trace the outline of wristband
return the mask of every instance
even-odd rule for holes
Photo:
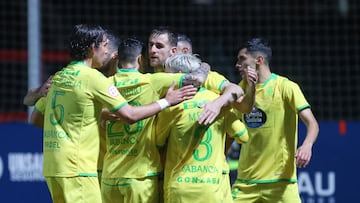
[[[170,107],[170,105],[166,99],[161,99],[157,101],[156,101],[159,105],[161,110],[162,110],[168,107],[169,105]]]

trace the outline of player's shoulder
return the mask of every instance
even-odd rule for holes
[[[85,78],[89,79],[99,77],[105,77],[103,74],[96,69],[95,68],[91,68],[88,66],[83,62],[81,62],[73,61],[63,68],[54,74],[54,76],[52,79],[52,80],[56,80],[58,78],[68,77],[75,78]]]
[[[216,71],[209,71],[208,76],[208,78],[214,78],[219,79],[217,78],[226,79],[225,76],[220,73]]]
[[[273,72],[271,77],[278,83],[282,85],[296,84],[296,82],[295,82],[289,78],[285,76],[276,74],[274,73]]]
[[[277,80],[276,78],[279,88],[283,90],[288,90],[288,91],[296,89],[300,88],[299,87],[298,83],[289,78],[284,76],[276,75],[277,76]]]

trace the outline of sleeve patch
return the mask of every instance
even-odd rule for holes
[[[119,93],[116,87],[112,85],[112,87],[111,85],[108,89],[108,92],[110,96],[115,97],[119,96]]]

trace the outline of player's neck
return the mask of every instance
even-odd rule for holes
[[[133,63],[122,63],[124,64],[120,64],[122,69],[129,69],[138,70],[139,68],[139,64]]]
[[[161,66],[152,67],[154,68],[154,71],[155,73],[160,72],[164,72],[164,68]]]
[[[89,67],[93,68],[95,67],[92,67],[93,63],[92,58],[88,58],[81,61]]]
[[[260,68],[258,72],[258,83],[262,84],[263,83],[270,77],[271,77],[271,73],[272,74],[269,68],[267,67],[265,68]]]

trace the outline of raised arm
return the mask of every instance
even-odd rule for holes
[[[255,68],[247,67],[244,72],[245,72],[245,78],[244,82],[246,87],[246,91],[245,95],[240,97],[235,103],[234,101],[233,107],[237,109],[239,112],[244,113],[250,113],[255,103],[256,87],[257,79],[258,81],[258,76],[257,72]]]

